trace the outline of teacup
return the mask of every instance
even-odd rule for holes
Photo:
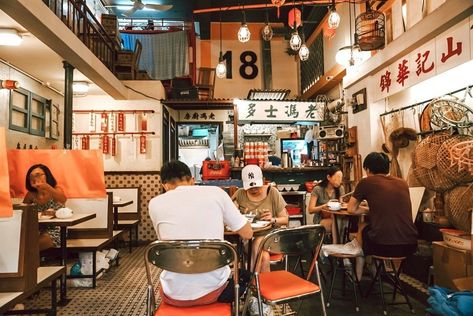
[[[329,200],[327,203],[328,208],[332,211],[337,211],[341,209],[341,203],[339,201],[334,199],[335,200]]]

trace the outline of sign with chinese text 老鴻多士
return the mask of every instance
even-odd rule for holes
[[[296,101],[268,101],[246,100],[234,100],[238,110],[238,122],[285,122],[308,121],[313,121],[315,122],[324,120],[325,102]]]
[[[473,58],[473,39],[470,38],[470,28],[473,24],[473,19],[471,22],[466,19],[438,36],[432,40],[417,48],[407,55],[399,59],[373,76],[374,81],[372,86],[375,87],[374,101],[387,97],[447,70],[467,62]]]

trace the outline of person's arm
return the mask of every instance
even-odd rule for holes
[[[362,203],[354,197],[351,197],[348,203],[347,209],[348,213],[353,214],[364,214],[368,213],[369,209],[369,208],[359,205]]]
[[[251,227],[251,225],[247,220],[247,222],[243,227],[236,231],[241,238],[246,239],[251,239],[253,236],[253,231]]]
[[[288,213],[286,209],[287,208],[285,208],[278,213],[277,212],[277,217],[276,217],[272,220],[272,224],[275,225],[281,226],[282,225],[288,225],[289,219]]]
[[[310,214],[322,212],[320,211],[328,211],[328,209],[327,204],[323,204],[318,206],[316,206],[316,203],[318,199],[318,196],[314,194],[312,194],[310,198],[308,210]]]
[[[55,201],[64,205],[67,200],[67,199],[61,187],[57,186],[54,188],[47,183],[39,183],[41,184],[32,185],[39,191],[45,191],[49,192],[54,200]]]

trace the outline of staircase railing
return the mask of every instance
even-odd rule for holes
[[[107,68],[113,72],[116,53],[120,48],[120,44],[116,38],[112,38],[105,30],[85,3],[85,0],[42,0],[62,21],[102,62]]]

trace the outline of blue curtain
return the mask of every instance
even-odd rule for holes
[[[151,78],[158,80],[164,80],[184,76],[189,74],[189,63],[187,33],[184,31],[173,32],[157,34],[135,34],[121,33],[125,49],[134,50],[135,40],[139,39],[143,47],[139,63],[139,68],[147,71]]]

